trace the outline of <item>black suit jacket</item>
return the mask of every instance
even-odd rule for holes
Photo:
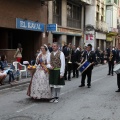
[[[112,50],[112,55],[113,53],[111,61],[113,62],[116,61],[116,51],[114,50]],[[109,62],[110,53],[111,52],[107,53],[107,59]]]
[[[92,50],[88,56],[88,54],[86,50],[83,55],[84,61],[86,60],[91,63],[94,62],[95,64],[96,60],[95,54]],[[93,66],[93,64],[88,68],[93,69],[94,64]]]
[[[64,55],[65,55],[65,59],[68,59],[66,57],[68,57],[70,52],[66,46],[63,50]]]
[[[73,50],[72,53],[71,59],[72,63],[78,62],[79,64],[81,56],[81,52],[78,50]]]
[[[120,58],[119,53],[120,55],[120,50],[117,50],[116,53],[116,61],[117,63],[120,62]]]
[[[50,54],[53,50],[52,47],[48,47]]]

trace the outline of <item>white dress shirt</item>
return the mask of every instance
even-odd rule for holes
[[[62,51],[60,53],[61,66],[60,71],[60,76],[64,76],[65,68],[65,57]],[[50,63],[50,58],[51,54],[50,54],[47,59],[47,64],[48,62],[47,67],[47,68],[51,68],[52,67]],[[54,54],[55,56],[58,51],[52,53]]]

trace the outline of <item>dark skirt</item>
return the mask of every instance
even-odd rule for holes
[[[49,73],[49,84],[52,85],[65,85],[65,83],[64,78],[60,78],[60,70],[50,70]]]

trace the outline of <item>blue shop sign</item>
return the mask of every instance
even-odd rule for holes
[[[57,31],[57,24],[47,24],[46,29],[48,31]]]
[[[28,20],[20,19],[21,18],[16,18],[16,28],[21,29],[28,30],[37,31],[44,32],[44,26],[46,26],[42,23],[32,21]]]

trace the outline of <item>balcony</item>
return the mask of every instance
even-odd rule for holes
[[[100,21],[96,21],[96,30],[99,30],[103,32],[108,32],[108,28],[107,23]]]
[[[111,0],[107,0],[106,3],[106,5],[114,5],[118,6],[118,4],[119,6],[118,1]]]
[[[109,29],[109,33],[110,32],[118,33],[118,29],[116,28],[110,27]]]
[[[80,1],[90,5],[92,4],[92,1],[90,0],[82,0]]]

